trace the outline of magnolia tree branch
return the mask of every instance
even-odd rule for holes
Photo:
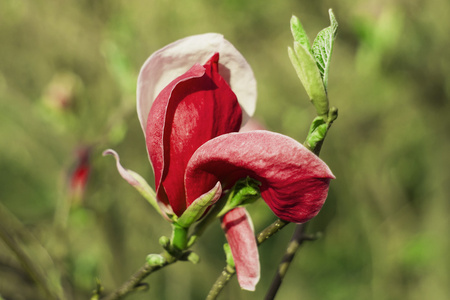
[[[227,283],[233,276],[235,273],[235,268],[229,265],[226,265],[223,270],[220,276],[219,276],[214,284],[211,289],[206,298],[206,300],[214,300],[219,294]]]
[[[286,226],[289,222],[279,219],[278,219],[259,233],[256,237],[257,242],[258,246],[261,244],[273,235],[279,231]]]
[[[101,298],[103,300],[112,300],[121,299],[128,294],[136,290],[141,282],[143,280],[152,273],[161,269],[178,261],[178,258],[175,257],[166,252],[159,254],[166,259],[159,265],[151,265],[147,262],[135,273],[120,287],[117,290],[106,296]],[[95,299],[94,297],[91,299]]]
[[[278,267],[276,274],[268,291],[264,299],[269,300],[273,299],[277,293],[283,279],[286,274],[291,263],[297,251],[303,242],[307,240],[311,240],[316,239],[305,235],[306,228],[308,223],[298,224],[295,228],[294,233],[289,243],[285,253]]]
[[[160,254],[166,259],[163,263],[154,267],[147,262],[120,287],[117,290],[106,296],[101,298],[103,300],[112,300],[121,299],[135,290],[144,279],[152,273],[178,261],[176,257],[172,256],[166,252]],[[207,299],[215,299],[225,285],[233,276],[235,272],[234,267],[226,266],[222,272],[220,277],[218,278]],[[260,232],[256,237],[258,246],[259,245],[290,223],[279,219]],[[92,299],[97,299],[93,297]]]

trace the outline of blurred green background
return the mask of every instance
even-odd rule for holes
[[[190,1],[152,0],[65,0],[2,0],[0,4],[0,189],[0,295],[5,299],[48,299],[34,283],[16,257],[29,257],[48,280],[49,289],[70,299],[87,299],[99,278],[107,291],[113,290],[142,265],[147,253],[159,253],[158,237],[170,234],[170,229],[132,187],[119,177],[112,158],[100,156],[104,149],[113,148],[120,153],[123,164],[153,182],[142,133],[135,111],[135,85],[140,66],[152,52],[175,40],[189,35],[208,32],[220,32],[242,52],[253,68],[258,82],[259,100],[255,117],[268,128],[302,141],[315,114],[288,58],[286,48],[292,44],[288,21],[293,13],[299,17],[311,39],[329,23],[327,10],[332,7],[339,23],[329,80],[330,103],[339,108],[339,117],[329,133],[321,154],[336,176],[323,210],[310,224],[308,231],[324,233],[320,240],[303,244],[276,299],[450,299],[450,241],[449,237],[450,189],[449,153],[450,37],[450,1],[377,1],[373,0],[329,1],[194,0]],[[201,264],[178,263],[150,276],[150,290],[135,294],[128,299],[203,299],[224,265],[222,245],[226,239],[216,223],[193,248],[201,257]],[[262,277],[255,293],[240,290],[234,278],[219,299],[262,299],[294,227],[290,225],[261,247]],[[250,208],[256,230],[260,230],[276,219],[261,201]],[[90,170],[84,191],[83,172],[74,177],[74,170]]]

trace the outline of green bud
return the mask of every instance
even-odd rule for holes
[[[99,279],[97,277],[96,279],[96,287],[94,291],[93,290],[92,295],[90,299],[91,300],[96,300],[100,299],[100,297],[103,291],[103,287]],[[0,300],[4,300],[3,299],[0,295]]]
[[[170,245],[170,240],[169,238],[165,236],[161,236],[159,239],[159,243],[164,249],[168,249],[168,248]]]
[[[313,43],[312,48],[314,56],[322,78],[325,91],[327,91],[328,81],[329,65],[330,67],[331,55],[333,50],[334,42],[337,32],[338,24],[334,15],[331,9],[329,9],[330,21],[330,26],[320,31],[317,36]]]
[[[163,266],[166,262],[166,260],[162,255],[158,254],[149,254],[146,259],[147,263],[151,266]]]
[[[187,259],[194,264],[197,264],[199,262],[200,258],[196,253],[192,252],[191,251],[188,255]]]

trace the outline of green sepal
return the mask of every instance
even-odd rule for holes
[[[229,192],[224,206],[217,216],[220,217],[229,211],[239,206],[250,204],[260,198],[260,191],[259,186],[261,186],[261,182],[249,177],[247,177],[237,181],[234,185]]]
[[[334,42],[337,32],[338,24],[334,15],[331,9],[329,9],[330,22],[330,26],[320,31],[317,36],[313,43],[312,48],[313,53],[324,85],[325,91],[327,91],[328,77],[329,70],[331,58]]]
[[[223,247],[226,256],[226,260],[227,266],[232,266],[230,267],[235,268],[235,265],[233,257],[231,250],[231,249],[228,243],[225,243]]]
[[[218,182],[210,191],[204,194],[198,198],[190,205],[186,209],[176,222],[180,227],[188,228],[195,222],[201,218],[207,209],[209,207],[215,203],[221,196],[222,190],[220,182]]]

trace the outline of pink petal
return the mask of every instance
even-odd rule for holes
[[[103,152],[103,156],[110,155],[111,155],[115,158],[116,162],[116,166],[118,171],[122,178],[126,180],[130,185],[134,186],[138,186],[139,184],[138,180],[130,173],[130,170],[126,169],[122,166],[120,162],[120,158],[117,152],[111,149],[108,149]]]
[[[126,169],[122,166],[120,162],[120,158],[117,152],[111,149],[108,149],[103,152],[103,156],[111,155],[115,158],[116,162],[116,166],[118,171],[122,178],[139,191],[150,204],[155,208],[157,212],[161,214],[166,220],[170,221],[172,220],[168,217],[174,214],[171,207],[164,204],[159,201],[155,198],[155,193],[142,176],[131,170]]]
[[[221,181],[224,189],[231,187],[238,179],[249,176],[261,182],[261,195],[264,200],[278,217],[289,222],[303,223],[314,217],[319,211],[326,200],[330,179],[335,179],[327,165],[319,158],[295,140],[283,135],[267,131],[258,130],[242,133],[232,133],[220,136],[204,144],[193,154],[186,171],[186,195],[188,204],[206,191],[210,190],[217,181]]]
[[[170,83],[157,97],[149,113],[146,135],[146,140],[151,162],[154,169],[158,200],[171,205],[175,213],[180,216],[186,207],[184,185],[184,174],[188,161],[197,148],[207,141],[219,135],[239,130],[241,123],[241,111],[235,95],[222,77],[218,73],[218,63],[219,55],[215,54],[205,66],[195,65],[187,72]]]
[[[142,67],[138,78],[137,93],[137,106],[138,116],[143,130],[145,131],[149,112],[153,102],[161,91],[174,79],[188,71],[193,65],[197,63],[202,65],[206,63],[214,53],[219,52],[221,57],[220,62],[221,66],[219,72],[225,79],[239,99],[239,102],[245,113],[243,114],[244,122],[254,113],[257,98],[256,83],[252,69],[240,52],[228,41],[220,34],[213,33],[197,35],[184,38],[168,45],[152,54],[147,60]]]
[[[222,228],[225,232],[234,260],[238,281],[242,289],[254,291],[260,277],[260,270],[259,257],[256,240],[254,234],[253,226],[250,217],[244,208],[240,207],[232,210],[222,217]]]

